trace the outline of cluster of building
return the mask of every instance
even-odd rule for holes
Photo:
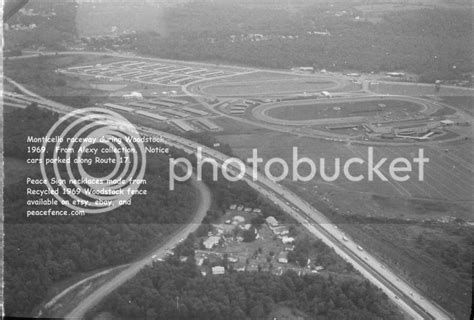
[[[331,34],[327,31],[316,31],[312,30],[299,34],[301,35],[295,34],[262,34],[254,33],[235,35],[229,35],[229,39],[231,43],[240,42],[254,42],[267,41],[276,39],[289,40],[295,40],[301,37],[322,36],[330,36]],[[216,42],[216,38],[208,38],[208,42],[212,43]]]
[[[261,103],[259,102],[261,101],[253,100],[240,100],[233,102],[225,106],[229,113],[233,115],[244,115],[248,107],[256,106]]]
[[[269,272],[275,275],[280,275],[289,270],[293,270],[299,275],[321,272],[324,267],[315,265],[309,258],[306,266],[297,266],[289,262],[289,253],[295,249],[294,243],[295,239],[289,236],[290,231],[288,227],[282,224],[273,216],[266,217],[265,222],[258,230],[246,221],[252,217],[261,216],[263,211],[259,208],[246,207],[240,204],[232,204],[227,212],[230,216],[221,224],[213,224],[213,230],[202,240],[202,250],[195,250],[195,262],[201,271],[202,275],[222,275],[228,272]],[[244,242],[241,233],[248,230],[253,230],[257,234],[256,241],[251,243]],[[275,242],[276,237],[283,242]]]
[[[285,244],[290,244],[294,243],[295,239],[292,237],[288,236],[289,234],[289,229],[288,227],[284,225],[280,225],[280,224],[277,219],[272,216],[268,216],[266,219],[266,223],[270,230]]]
[[[121,97],[128,100],[126,106],[113,103],[105,103],[104,107],[119,111],[134,113],[144,117],[159,121],[168,121],[182,131],[187,132],[194,131],[197,129],[201,129],[209,131],[218,131],[222,129],[207,118],[202,118],[209,115],[208,111],[201,110],[187,105],[192,103],[187,100],[177,98],[168,98],[162,97],[154,99],[147,99],[146,101],[141,93],[134,91]],[[189,122],[184,120],[182,119],[189,119]],[[191,120],[194,125],[190,124]]]
[[[58,70],[63,73],[92,77],[99,79],[106,79],[110,81],[126,81],[137,82],[145,84],[174,85],[179,86],[185,85],[192,82],[204,79],[209,79],[217,77],[233,75],[235,72],[218,70],[200,67],[185,65],[179,65],[160,62],[160,63],[147,61],[129,60],[124,60],[111,63],[71,67],[70,68]]]

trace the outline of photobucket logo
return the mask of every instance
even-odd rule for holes
[[[355,157],[344,160],[337,158],[331,159],[319,158],[319,168],[313,159],[306,157],[300,157],[298,147],[293,147],[291,166],[286,160],[276,157],[270,159],[264,163],[264,159],[258,156],[258,149],[252,149],[252,157],[246,159],[246,163],[238,158],[225,158],[211,150],[203,153],[203,148],[197,147],[196,179],[202,182],[203,169],[204,165],[210,165],[212,169],[212,180],[217,182],[220,168],[223,176],[226,180],[233,182],[247,178],[257,181],[262,173],[266,179],[276,182],[284,180],[291,174],[292,181],[310,182],[318,176],[326,182],[334,182],[342,177],[352,182],[359,182],[365,180],[371,182],[377,180],[402,182],[410,180],[414,174],[418,181],[424,181],[424,165],[430,161],[424,155],[424,149],[420,148],[417,156],[410,159],[399,157],[390,161],[386,158],[375,159],[373,146],[367,149],[367,158]],[[191,162],[185,158],[170,158],[169,167],[169,189],[174,191],[176,182],[184,182],[191,178],[194,169]],[[303,167],[309,168],[309,172],[304,175],[300,172]],[[177,167],[184,168],[184,173],[179,174],[175,171]],[[280,168],[278,176],[273,173],[276,169]],[[333,170],[329,170],[330,160],[332,164]],[[263,171],[259,170],[263,167]]]

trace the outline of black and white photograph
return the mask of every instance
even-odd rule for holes
[[[473,320],[474,216],[474,48],[473,41],[474,1],[467,0],[0,0],[1,15],[0,154],[0,234],[0,319],[139,320]]]

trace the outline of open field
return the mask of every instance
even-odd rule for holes
[[[379,82],[376,84],[370,84],[370,90],[376,93],[382,94],[386,94],[403,95],[414,97],[427,96],[433,95],[434,96],[470,96],[474,95],[474,91],[467,88],[457,87],[452,87],[442,86],[439,92],[436,92],[434,85],[419,84],[413,83],[407,83],[395,82],[391,83],[385,82]]]
[[[431,160],[425,165],[424,176],[424,181],[418,181],[418,167],[413,164],[413,171],[410,175],[410,180],[403,182],[398,182],[391,179],[386,182],[382,181],[375,175],[374,181],[352,182],[342,176],[334,182],[328,182],[322,181],[318,173],[313,181],[301,183],[305,188],[312,188],[320,183],[333,185],[342,192],[357,190],[358,193],[363,193],[406,198],[434,199],[450,201],[471,201],[472,193],[472,180],[473,165],[451,152],[445,152],[443,148],[426,147],[424,149],[424,155]],[[364,146],[322,141],[308,138],[301,138],[275,133],[262,134],[236,135],[227,135],[218,137],[224,142],[229,143],[237,155],[244,158],[250,157],[252,149],[256,148],[264,160],[277,156],[285,160],[291,167],[292,159],[292,147],[298,147],[299,157],[308,157],[314,161],[319,171],[323,170],[318,159],[325,158],[325,163],[324,167],[326,175],[330,176],[334,173],[335,159],[340,158],[341,167],[347,159],[354,157],[361,157],[367,164],[368,152],[368,147]],[[414,157],[418,156],[419,148],[415,146],[401,146],[397,147],[389,146],[375,146],[374,151],[374,160],[388,159],[381,168],[382,175],[388,176],[388,163],[397,157],[405,157],[411,161]],[[350,167],[353,175],[361,174],[367,176],[367,166],[356,166]],[[458,153],[471,153],[470,146],[468,141],[456,147]],[[302,176],[309,174],[309,167],[302,165],[299,171]],[[281,167],[276,165],[272,167],[275,175],[281,173]],[[404,214],[410,216],[409,211]],[[464,213],[462,218],[467,218]]]
[[[471,115],[474,115],[474,97],[472,96],[451,96],[447,97],[442,97],[442,100],[446,103],[462,110],[467,113]]]

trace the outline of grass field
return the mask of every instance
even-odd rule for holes
[[[370,90],[377,93],[384,94],[388,94],[403,95],[417,97],[429,95],[437,96],[441,97],[448,96],[474,96],[474,91],[459,87],[450,87],[442,86],[439,92],[435,92],[435,88],[434,85],[419,84],[411,83],[400,83],[394,82],[392,83],[382,83],[374,84],[370,85]]]
[[[311,104],[284,106],[273,108],[267,111],[267,115],[274,118],[288,120],[303,120],[327,118],[335,118],[359,116],[369,116],[378,115],[389,112],[394,112],[413,113],[420,110],[421,106],[411,102],[395,100],[376,100],[372,101],[359,101],[340,103],[336,102],[332,102],[321,104]]]
[[[444,201],[459,201],[470,203],[472,196],[472,173],[474,169],[472,164],[466,160],[473,151],[468,141],[452,147],[447,153],[443,147],[424,147],[424,155],[431,161],[425,165],[424,176],[424,181],[418,181],[418,173],[417,166],[413,166],[413,171],[410,175],[410,180],[405,182],[398,182],[390,179],[386,183],[375,177],[374,181],[356,182],[351,182],[341,175],[339,179],[334,182],[325,182],[317,176],[313,181],[301,183],[304,188],[311,189],[320,184],[332,186],[342,192],[352,192],[404,198],[434,199]],[[265,161],[276,156],[283,158],[291,167],[292,159],[292,147],[299,147],[299,157],[308,157],[314,161],[319,171],[320,167],[319,158],[326,158],[325,171],[328,176],[334,172],[335,159],[339,157],[342,165],[350,157],[359,157],[367,161],[369,147],[365,146],[331,142],[307,138],[302,138],[281,133],[260,132],[255,134],[222,135],[218,139],[230,144],[236,154],[241,157],[246,158],[250,157],[252,149],[256,148],[261,156]],[[418,155],[419,148],[415,146],[375,146],[374,151],[374,158],[376,162],[384,157],[388,159],[381,169],[382,174],[388,177],[388,163],[395,158],[404,157],[411,160]],[[353,175],[364,174],[367,178],[367,166],[354,166],[351,170]],[[309,173],[309,167],[302,166],[299,171],[302,176]],[[272,166],[275,175],[281,173],[281,167]],[[467,218],[467,212],[458,212],[463,218]],[[407,216],[411,216],[411,212],[403,212]]]
[[[467,113],[471,115],[474,115],[474,97],[472,96],[450,96],[446,97],[442,97],[442,100],[446,103],[462,110]]]

